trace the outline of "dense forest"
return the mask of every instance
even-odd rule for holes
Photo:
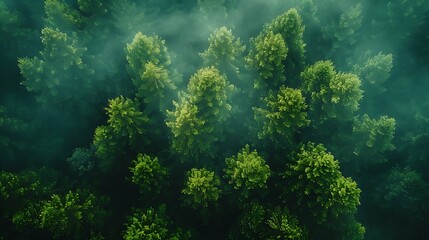
[[[0,0],[0,239],[314,239],[429,239],[429,94],[429,2],[422,0],[174,0],[167,1],[145,0]]]

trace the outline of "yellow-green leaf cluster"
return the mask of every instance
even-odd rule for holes
[[[256,150],[250,151],[249,145],[247,145],[239,151],[237,155],[226,159],[225,161],[226,165],[226,169],[224,169],[225,175],[229,182],[229,184],[233,185],[234,189],[239,189],[243,190],[244,195],[247,196],[249,191],[258,188],[266,188],[266,183],[271,174],[270,168],[266,163],[264,159],[260,156]]]
[[[215,203],[219,198],[221,193],[220,186],[220,180],[218,176],[212,171],[207,170],[203,168],[201,169],[194,168],[187,172],[187,178],[185,182],[185,185],[181,193],[184,194],[184,200],[186,204],[191,206],[194,208],[206,208],[211,203]]]

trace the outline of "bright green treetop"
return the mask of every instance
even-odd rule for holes
[[[239,66],[242,60],[245,48],[242,44],[239,38],[235,38],[231,30],[224,26],[215,30],[210,36],[208,40],[209,42],[209,46],[207,50],[200,54],[204,61],[204,66],[214,66],[218,69],[225,73],[233,72],[238,74],[239,70]]]
[[[108,102],[108,105],[105,109],[109,118],[107,122],[112,129],[115,134],[132,139],[142,134],[144,130],[143,127],[148,120],[139,109],[139,105],[130,99],[121,96],[114,99],[110,99]]]
[[[161,166],[158,161],[158,157],[152,158],[145,154],[138,154],[137,159],[133,160],[130,170],[132,174],[131,180],[140,187],[140,191],[145,193],[154,191],[152,192],[158,193],[161,191],[161,187],[165,184],[167,175],[167,169]]]
[[[187,178],[185,182],[185,185],[181,193],[184,194],[184,202],[194,208],[206,208],[210,203],[215,202],[219,199],[221,191],[219,187],[220,187],[220,179],[213,171],[209,171],[205,169],[198,169],[194,168],[187,172]]]
[[[237,155],[226,159],[225,162],[226,162],[225,177],[228,179],[229,183],[233,185],[234,189],[239,189],[243,190],[244,195],[248,197],[249,191],[258,188],[266,188],[266,183],[271,174],[270,167],[266,164],[264,159],[260,156],[256,150],[250,151],[249,145],[247,145],[239,151]]]
[[[328,61],[319,61],[309,67],[300,74],[303,81],[303,92],[309,97],[310,107],[312,118],[316,118],[316,123],[320,124],[328,120],[336,119],[340,119],[344,121],[352,119],[353,115],[359,108],[359,102],[362,97],[362,90],[360,89],[361,81],[356,75],[344,73],[336,73],[332,62]]]
[[[389,151],[394,149],[395,147],[392,142],[395,132],[396,122],[394,118],[390,118],[387,116],[382,116],[378,119],[371,119],[366,113],[362,118],[362,120],[356,120],[353,127],[353,135],[357,142],[354,152],[356,155],[360,155],[376,157],[384,152]],[[378,161],[383,161],[383,159],[378,159]]]
[[[304,144],[296,155],[292,164],[288,165],[284,177],[287,181],[286,192],[294,193],[297,197],[297,204],[307,206],[313,213],[316,221],[320,223],[326,221],[327,214],[331,213],[336,217],[341,214],[350,213],[354,213],[360,203],[359,198],[361,190],[357,186],[355,182],[349,178],[344,178],[340,172],[339,163],[321,144],[315,146],[312,142],[305,145]]]
[[[305,28],[303,24],[300,16],[295,8],[292,8],[278,16],[271,22],[264,27],[264,31],[268,32],[271,31],[275,34],[281,34],[282,38],[283,38],[288,49],[287,56],[285,60],[285,68],[287,71],[291,71],[295,70],[294,73],[299,73],[302,69],[304,65],[305,59],[305,44],[303,41],[303,33]]]
[[[262,108],[255,108],[255,118],[263,124],[262,130],[258,133],[259,138],[263,138],[269,136],[273,139],[281,139],[290,140],[292,134],[298,130],[298,128],[303,127],[308,125],[310,121],[307,118],[307,111],[306,113],[307,106],[305,102],[305,99],[302,95],[300,90],[281,86],[279,91],[275,95],[272,91],[266,99],[265,97],[266,107]]]
[[[132,216],[128,217],[128,221],[126,224],[126,229],[123,234],[123,239],[128,240],[138,240],[142,239],[155,240],[173,240],[190,239],[191,236],[189,232],[178,229],[175,231],[171,231],[171,223],[165,211],[165,206],[162,206],[157,210],[153,208],[149,208],[144,211],[140,209],[135,210]]]
[[[248,65],[259,73],[259,77],[255,80],[254,87],[257,89],[276,89],[282,85],[286,79],[284,75],[285,68],[283,62],[285,60],[288,53],[288,49],[284,40],[280,33],[275,34],[271,31],[266,33],[262,32],[255,38],[250,40],[250,49],[249,54],[246,59]]]

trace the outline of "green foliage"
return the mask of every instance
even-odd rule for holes
[[[290,141],[293,134],[298,131],[299,128],[307,126],[310,122],[307,118],[307,111],[306,113],[307,106],[305,102],[305,99],[302,95],[300,90],[281,86],[277,94],[270,92],[269,96],[265,98],[266,108],[254,108],[256,121],[257,120],[263,124],[262,130],[258,133],[258,137],[262,139],[265,137],[269,137],[281,143],[281,140],[286,140]]]
[[[106,213],[97,203],[98,199],[92,194],[86,191],[77,191],[75,192],[69,191],[66,195],[62,196],[56,194],[52,195],[50,200],[43,202],[41,207],[39,216],[40,218],[40,228],[45,229],[52,233],[55,238],[62,238],[66,237],[77,238],[85,237],[84,229],[88,227],[95,227],[98,225],[102,224],[102,219]]]
[[[239,229],[238,235],[235,239],[262,239],[265,234],[264,229],[266,213],[266,209],[261,204],[252,202],[253,203],[247,204],[244,208],[243,213],[240,217],[239,222]]]
[[[231,30],[224,26],[223,27],[215,29],[208,39],[209,43],[209,46],[207,50],[200,54],[203,59],[205,66],[214,66],[221,71],[225,73],[239,73],[239,68],[242,63],[243,53],[245,49],[240,40],[240,38],[235,38]]]
[[[112,129],[114,133],[118,135],[118,136],[127,137],[131,140],[134,139],[143,133],[143,126],[148,120],[139,109],[138,104],[134,102],[130,99],[120,96],[114,99],[110,99],[108,102],[108,107],[105,109],[109,118],[107,122]]]
[[[333,46],[334,49],[337,50],[341,47],[351,47],[356,43],[357,39],[357,33],[361,27],[362,19],[362,4],[357,4],[352,6],[341,14],[338,22],[333,22],[329,25],[324,27],[322,30],[325,38],[330,39],[328,38],[333,38],[334,43]]]
[[[55,28],[67,31],[72,30],[78,30],[82,25],[84,20],[77,10],[72,9],[68,4],[60,0],[45,0],[45,10],[46,16],[45,20],[46,26],[51,28]]]
[[[89,88],[88,82],[82,82],[78,73],[83,71],[85,65],[81,57],[86,50],[78,46],[77,37],[75,34],[68,34],[52,28],[42,28],[42,42],[44,49],[40,52],[41,58],[36,57],[32,58],[19,58],[18,63],[21,73],[25,79],[22,83],[26,86],[27,90],[31,92],[35,92],[37,100],[43,103],[47,103],[51,99],[58,101],[58,99],[69,100],[73,99],[82,94],[82,90]]]
[[[201,119],[197,116],[198,108],[182,98],[180,104],[174,101],[175,108],[176,108],[174,112],[167,111],[169,118],[166,124],[170,128],[173,135],[173,139],[171,147],[174,151],[181,154],[183,158],[188,159],[195,157],[199,160],[198,156],[212,152],[212,143],[217,139],[207,138],[213,130],[206,127],[205,125],[205,121]]]
[[[106,11],[105,7],[103,6],[105,5],[102,0],[77,0],[77,3],[79,7],[79,10],[87,14],[94,14],[102,11]]]
[[[378,201],[382,203],[382,207],[396,211],[410,211],[416,214],[420,217],[428,213],[429,209],[427,205],[427,200],[429,196],[428,184],[423,179],[421,174],[414,170],[408,167],[403,168],[395,167],[390,172],[387,178],[378,186]]]
[[[298,206],[304,206],[310,209],[314,215],[316,221],[321,223],[326,221],[328,212],[332,213],[335,218],[342,214],[353,213],[357,210],[357,206],[360,204],[359,197],[361,191],[353,180],[343,177],[340,170],[338,161],[334,159],[334,156],[327,152],[325,148],[320,144],[315,146],[312,142],[302,146],[300,150],[293,159],[293,163],[287,166],[284,177],[288,184],[285,190],[288,193],[293,193],[297,198],[297,202]]]
[[[140,153],[137,157],[137,159],[133,160],[130,170],[132,174],[131,180],[140,187],[140,191],[144,193],[151,192],[160,193],[162,185],[165,185],[166,179],[168,175],[167,169],[161,166],[158,161],[158,157],[152,158],[146,154],[144,155]]]
[[[171,63],[171,58],[165,45],[165,41],[160,39],[157,35],[150,37],[138,32],[135,36],[132,43],[126,45],[126,58],[128,62],[128,66],[133,78],[132,81],[137,90],[136,96],[142,99],[149,106],[158,110],[161,108],[162,112],[165,108],[165,101],[162,101],[176,88],[171,78],[171,74],[168,69]]]
[[[154,208],[149,208],[144,211],[140,209],[135,210],[132,216],[129,217],[126,225],[126,229],[123,234],[123,239],[128,240],[150,239],[151,240],[161,240],[168,239],[173,240],[190,239],[191,235],[188,231],[183,231],[182,229],[178,229],[174,231],[171,230],[171,223],[165,212],[165,206],[161,206],[158,210],[152,209]]]
[[[356,120],[353,127],[353,136],[357,143],[353,154],[374,157],[378,157],[374,161],[381,162],[385,161],[379,155],[384,152],[393,150],[395,147],[392,142],[395,132],[396,122],[394,118],[390,118],[386,116],[382,116],[378,119],[371,119],[366,113],[362,118],[362,120]]]
[[[215,67],[209,67],[207,68],[203,68],[197,71],[190,79],[188,86],[189,99],[190,103],[196,106],[198,110],[198,116],[205,120],[209,125],[214,126],[216,122],[220,121],[220,122],[224,121],[228,118],[231,108],[228,97],[235,86],[228,84],[226,77],[219,72]]]
[[[155,65],[163,68],[167,68],[171,63],[171,58],[165,45],[165,41],[160,39],[158,36],[154,35],[153,37],[147,36],[139,32],[135,36],[131,44],[126,44],[126,51],[127,55],[126,58],[128,62],[131,72],[136,75],[140,75],[144,73],[146,64],[150,62]]]
[[[189,96],[186,100],[183,96],[180,103],[174,102],[175,107],[175,111],[167,111],[168,120],[166,124],[171,130],[173,134],[172,145],[172,149],[181,155],[182,159],[188,159],[193,158],[193,160],[198,162],[203,158],[212,157],[215,153],[215,148],[214,144],[219,141],[222,135],[223,125],[226,120],[230,115],[231,107],[229,103],[229,93],[234,86],[228,84],[224,76],[222,76],[218,70],[213,67],[201,69],[191,77],[188,87]]]
[[[112,167],[113,162],[115,158],[119,155],[124,144],[115,134],[113,130],[110,126],[98,126],[95,130],[93,141],[93,144],[96,150],[95,154],[98,158],[102,160],[100,164],[101,169],[106,170]]]
[[[34,199],[37,199],[46,195],[50,193],[55,183],[54,181],[50,182],[42,179],[40,175],[41,171],[38,172],[28,170],[18,173],[0,172],[0,203],[1,207],[0,212],[1,216],[10,217],[17,212],[20,208],[25,207],[28,203]]]
[[[276,207],[271,213],[271,217],[267,220],[267,224],[273,232],[267,239],[296,239],[303,240],[308,239],[307,234],[308,236],[307,230],[300,225],[298,220],[291,214],[287,208]]]
[[[292,8],[277,17],[274,20],[264,27],[264,31],[267,32],[271,31],[275,34],[281,34],[285,42],[285,44],[288,50],[287,52],[287,56],[284,62],[286,70],[294,73],[295,74],[299,73],[302,69],[304,65],[305,61],[305,47],[306,45],[303,40],[304,25],[300,15],[299,15],[297,10],[294,8]]]
[[[261,32],[257,37],[250,40],[250,50],[246,60],[249,67],[255,70],[259,73],[259,77],[255,80],[254,87],[257,89],[274,89],[274,90],[284,83],[286,79],[284,75],[285,67],[283,63],[288,53],[288,49],[284,40],[280,33],[275,34],[271,31],[265,32],[267,33]]]
[[[250,145],[246,145],[242,150],[236,154],[238,155],[225,159],[226,166],[226,170],[224,168],[225,176],[228,180],[229,184],[233,185],[234,189],[241,189],[245,197],[247,197],[250,191],[259,188],[267,188],[266,183],[271,174],[270,167],[266,164],[264,159],[260,156],[256,150],[250,151],[249,146]]]
[[[185,182],[185,185],[181,193],[184,194],[184,200],[185,204],[189,205],[196,209],[199,208],[207,208],[210,203],[216,202],[219,198],[221,193],[220,186],[220,180],[218,176],[214,172],[204,169],[198,169],[194,168],[187,172],[187,178]]]
[[[381,52],[376,55],[367,59],[366,61],[360,65],[355,65],[353,69],[356,74],[361,78],[363,83],[367,85],[369,89],[368,90],[375,88],[380,92],[384,92],[386,90],[384,84],[390,77],[391,72],[393,65],[393,58],[392,54],[384,54]]]
[[[73,172],[77,173],[80,177],[81,176],[89,172],[93,169],[95,160],[94,157],[95,153],[95,149],[93,148],[76,148],[73,152],[72,156],[66,159],[66,160],[69,164]]]
[[[321,124],[329,120],[338,119],[345,121],[352,119],[353,115],[359,108],[359,102],[362,97],[362,91],[360,88],[361,82],[357,76],[353,74],[343,73],[336,73],[332,62],[328,61],[319,61],[309,67],[300,74],[303,81],[303,85],[302,89],[308,98],[312,120],[314,119],[316,124]]]

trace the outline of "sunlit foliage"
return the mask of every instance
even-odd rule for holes
[[[219,198],[221,193],[220,186],[220,181],[219,177],[215,173],[215,172],[204,169],[198,169],[194,168],[187,172],[187,178],[182,192],[184,199],[185,204],[189,205],[196,209],[199,208],[205,208],[212,204],[216,203]]]
[[[270,167],[266,164],[264,159],[260,156],[256,150],[250,151],[249,145],[247,145],[239,151],[237,155],[226,159],[225,161],[226,163],[225,176],[228,180],[228,183],[232,185],[234,189],[241,190],[245,197],[254,189],[262,188],[266,188],[266,183],[271,174]]]
[[[330,215],[337,217],[341,214],[356,212],[358,204],[360,204],[359,199],[361,190],[357,186],[356,182],[348,178],[343,177],[340,171],[339,163],[321,144],[317,145],[311,143],[302,146],[299,152],[297,152],[292,164],[288,165],[283,177],[287,183],[285,187],[285,191],[295,195],[297,199],[297,205],[309,209],[313,214],[316,221],[320,223],[325,222]]]
[[[362,90],[360,89],[361,81],[356,75],[347,73],[337,73],[334,68],[333,63],[329,61],[319,61],[312,65],[302,72],[301,77],[303,81],[303,91],[308,98],[310,110],[310,114],[315,124],[320,124],[333,119],[339,119],[342,121],[351,120],[354,113],[359,109],[359,102],[362,97]]]
[[[307,106],[305,102],[305,99],[302,95],[300,90],[281,86],[277,94],[270,92],[269,96],[265,99],[266,107],[262,108],[255,108],[255,118],[259,121],[262,126],[262,130],[258,132],[258,137],[261,138],[268,137],[280,143],[284,143],[284,140],[291,141],[291,138],[295,132],[297,132],[299,128],[307,126],[309,122],[307,115]]]
[[[274,34],[271,30],[266,33],[261,33],[255,38],[250,40],[250,50],[246,60],[250,68],[254,69],[259,75],[259,77],[255,79],[254,86],[257,89],[275,89],[284,83],[286,79],[284,75],[285,69],[283,62],[286,58],[288,53],[288,49],[283,38],[280,33]]]

